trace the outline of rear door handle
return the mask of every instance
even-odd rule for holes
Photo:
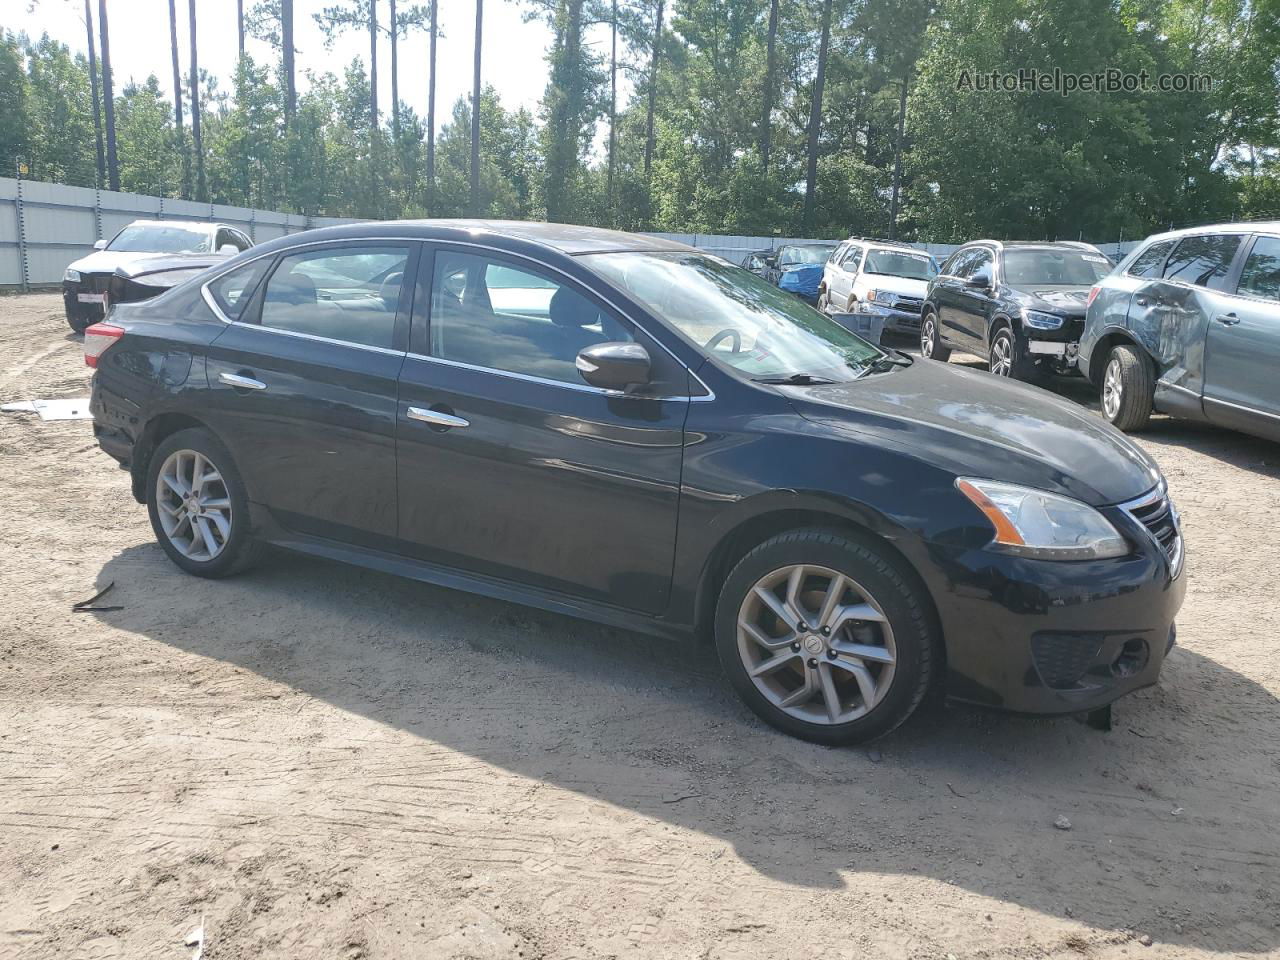
[[[262,381],[246,376],[224,372],[220,372],[218,380],[224,384],[238,389],[257,390],[263,390],[267,389],[267,385]]]
[[[1235,313],[1229,313],[1227,314],[1219,315],[1215,318],[1217,322],[1225,326],[1232,326],[1240,323],[1241,321]]]
[[[464,428],[470,425],[469,421],[464,418],[436,410],[409,406],[407,410],[407,418],[446,428]]]

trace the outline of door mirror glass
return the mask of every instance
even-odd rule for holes
[[[588,346],[579,352],[575,364],[583,379],[590,385],[604,389],[621,390],[648,383],[650,379],[650,356],[642,345],[632,342],[606,342]]]
[[[977,290],[988,290],[991,286],[991,276],[988,270],[984,267],[967,279],[965,283],[966,287]]]
[[[94,242],[93,247],[94,250],[101,250],[105,248],[108,242],[104,239],[99,239]]]
[[[223,243],[218,250],[219,254],[231,256],[241,252],[239,248],[235,245],[230,243]]]

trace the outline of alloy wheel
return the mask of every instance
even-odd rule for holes
[[[171,545],[183,556],[195,561],[208,562],[220,555],[230,540],[232,528],[232,509],[229,491],[218,468],[201,452],[186,449],[174,451],[162,464],[156,486],[156,507],[161,526]]]
[[[825,725],[843,724],[866,715],[883,700],[893,680],[897,654],[892,629],[880,604],[859,584],[835,570],[815,565],[800,564],[781,567],[760,578],[744,598],[737,617],[737,647],[743,666],[757,689],[772,705],[798,720]]]
[[[936,335],[935,324],[931,314],[924,321],[921,328],[921,348],[922,352],[925,357],[932,357]]]
[[[989,365],[990,372],[998,376],[1007,377],[1011,375],[1013,364],[1013,341],[1007,331],[1000,331],[996,336],[992,343]]]
[[[1118,416],[1123,398],[1123,383],[1121,375],[1121,365],[1118,357],[1114,357],[1108,362],[1104,376],[1102,398],[1103,413],[1109,420],[1113,420]]]

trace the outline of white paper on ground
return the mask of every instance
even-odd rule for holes
[[[89,407],[89,398],[84,398],[40,399],[32,401],[23,401],[4,404],[0,409],[6,412],[37,412],[44,421],[63,420],[78,420],[93,419]]]

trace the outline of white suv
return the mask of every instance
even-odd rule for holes
[[[852,313],[881,315],[886,318],[885,330],[915,334],[920,330],[921,309],[930,279],[938,272],[938,264],[928,253],[904,244],[861,238],[852,238],[842,243],[827,261],[819,292],[818,308],[828,314]]]

